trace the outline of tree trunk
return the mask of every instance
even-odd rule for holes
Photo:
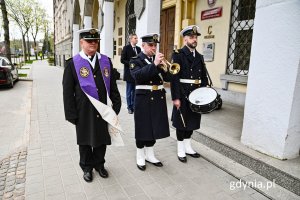
[[[4,34],[5,48],[5,52],[7,57],[10,61],[11,63],[11,56],[10,47],[9,30],[9,21],[7,15],[6,5],[4,0],[0,0],[1,9],[2,13],[3,21]]]
[[[27,48],[28,56],[28,60],[30,60],[31,53],[30,50],[30,44],[28,32],[27,33]]]
[[[34,41],[34,49],[36,60],[38,60],[37,50],[37,46],[36,39],[37,38],[33,37]]]
[[[27,61],[26,52],[26,47],[25,34],[22,34],[22,44],[23,52],[24,62]]]

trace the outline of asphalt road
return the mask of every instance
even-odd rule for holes
[[[10,89],[2,86],[0,88],[0,160],[1,160],[8,155],[16,151],[16,149],[21,148],[25,146],[27,142],[29,126],[30,119],[31,99],[32,86],[32,82],[28,81],[19,81],[15,83],[14,88]]]

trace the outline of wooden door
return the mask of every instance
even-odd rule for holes
[[[171,61],[171,57],[173,52],[174,40],[175,20],[175,7],[174,7],[163,10],[162,10],[161,14],[160,23],[160,52],[164,54],[166,59],[169,61]]]

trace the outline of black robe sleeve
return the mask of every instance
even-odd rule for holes
[[[78,120],[78,115],[76,107],[75,90],[75,84],[76,84],[72,71],[73,64],[72,60],[68,60],[67,63],[66,67],[64,71],[62,83],[63,87],[63,98],[65,115],[65,119],[72,123],[72,124],[76,124],[77,118]]]
[[[110,98],[112,102],[113,105],[112,106],[113,110],[117,113],[115,114],[119,114],[121,107],[121,99],[119,91],[117,85],[116,81],[115,76],[111,75],[110,84]],[[109,58],[111,68],[111,72],[113,72],[113,66],[111,61]]]

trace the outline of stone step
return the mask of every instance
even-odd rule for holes
[[[282,195],[289,192],[282,192],[282,188],[283,188],[295,194],[294,198],[300,198],[300,179],[286,172],[267,163],[262,160],[256,158],[251,155],[229,145],[224,143],[221,141],[204,134],[199,131],[195,131],[192,137],[196,141],[204,145],[214,151],[220,154],[245,167],[254,172],[257,176],[262,177],[272,182],[275,180],[276,187],[280,189],[281,192],[269,192],[270,194],[265,190],[261,190],[261,188],[255,188],[261,191],[261,193],[266,194],[266,196],[277,199]],[[236,173],[235,169],[225,170],[234,176],[239,179],[243,180],[242,176]],[[218,161],[213,163],[217,166],[219,165]],[[282,187],[281,189],[278,186]]]

